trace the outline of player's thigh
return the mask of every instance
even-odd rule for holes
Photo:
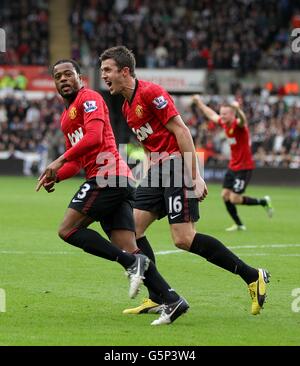
[[[72,231],[72,230],[84,227],[88,227],[94,220],[86,215],[74,209],[70,208],[68,208],[64,216],[62,223],[61,223],[58,231],[60,237],[64,238],[69,235]]]
[[[230,195],[232,191],[231,190],[227,188],[223,188],[221,193],[221,197],[222,197],[224,201],[229,201],[230,199]]]
[[[154,220],[162,218],[166,215],[165,209],[164,198],[164,188],[160,187],[143,186],[139,185],[136,191],[135,198],[133,202],[134,214],[134,218],[136,229],[136,233],[137,239],[144,235],[145,232],[148,227]]]
[[[229,199],[231,203],[236,204],[240,204],[244,201],[243,200],[242,194],[233,192],[231,192],[230,195]]]
[[[135,234],[133,231],[126,230],[120,229],[115,229],[111,231],[111,236],[110,234],[111,242],[115,245],[116,245],[121,249],[131,253],[137,250]]]
[[[229,168],[226,172],[226,173],[223,180],[223,190],[227,190],[231,191],[233,189],[235,177],[235,173],[230,169]]]
[[[174,244],[179,248],[185,250],[189,250],[194,238],[196,233],[195,228],[195,223],[193,222],[186,222],[184,223],[170,224],[171,233]]]
[[[101,217],[100,224],[102,228],[110,239],[113,245],[117,245],[121,249],[131,253],[135,252],[138,248],[136,244],[135,231],[135,227],[133,215],[132,201],[129,199],[124,199],[120,198],[119,203],[117,208],[110,213]],[[129,196],[130,198],[134,197]]]
[[[136,229],[136,238],[138,239],[146,234],[145,233],[145,232],[150,225],[158,218],[158,214],[154,212],[142,210],[135,208],[134,208],[133,212],[134,216],[134,220]]]
[[[120,200],[119,204],[117,209],[110,213],[105,215],[100,219],[100,223],[103,229],[110,238],[112,231],[117,230],[126,230],[135,233],[135,225],[133,215],[133,211],[132,204],[130,200]]]

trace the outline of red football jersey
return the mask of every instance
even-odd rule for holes
[[[66,151],[63,155],[67,161],[65,169],[72,162],[76,162],[78,166],[84,169],[87,179],[98,176],[116,175],[132,177],[130,169],[120,155],[117,149],[115,140],[110,122],[108,109],[101,95],[94,91],[86,88],[81,88],[75,99],[62,114],[61,119],[61,128],[64,134],[66,143]],[[63,172],[64,166],[58,172],[58,176],[64,176]]]
[[[174,101],[166,90],[160,86],[151,82],[140,80],[136,80],[136,83],[134,92],[130,102],[125,99],[122,110],[125,118],[129,126],[135,134],[140,142],[151,152],[166,153],[171,154],[175,152],[179,152],[179,148],[174,134],[169,131],[165,126],[170,119],[171,118],[179,114],[174,104]]]
[[[247,126],[240,127],[236,118],[232,123],[228,124],[224,123],[220,117],[218,122],[220,126],[224,129],[227,137],[229,141],[231,150],[231,158],[229,164],[229,168],[234,171],[243,170],[250,170],[254,169],[255,165],[253,159],[252,160],[251,145],[249,131]]]

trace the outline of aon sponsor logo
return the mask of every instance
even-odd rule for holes
[[[234,145],[238,142],[236,142],[236,138],[234,137],[230,138],[228,138],[228,141],[230,145]]]
[[[132,130],[136,135],[139,141],[143,141],[144,140],[150,135],[153,133],[153,130],[150,124],[148,123],[147,123],[143,126],[142,126],[138,129],[132,128]]]
[[[73,146],[79,142],[83,137],[83,134],[82,127],[79,128],[72,133],[73,134],[68,133],[68,137],[71,144]]]

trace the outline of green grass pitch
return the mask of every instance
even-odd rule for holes
[[[158,315],[123,315],[121,310],[138,304],[146,294],[144,288],[135,300],[128,299],[128,283],[123,270],[118,264],[94,257],[68,245],[57,237],[57,228],[68,204],[82,180],[74,179],[59,184],[54,193],[35,192],[36,179],[31,178],[0,177],[0,289],[0,309],[4,310],[4,292],[6,296],[6,311],[0,312],[0,345],[147,345],[151,346],[249,345],[300,345],[300,290],[292,293],[294,289],[300,288],[300,241],[299,216],[300,200],[299,189],[291,188],[249,186],[247,192],[249,196],[271,195],[275,209],[274,219],[269,219],[262,207],[239,207],[239,211],[248,229],[244,232],[225,233],[224,228],[232,224],[220,197],[221,186],[209,184],[209,197],[200,205],[202,218],[197,225],[198,231],[216,236],[251,266],[268,268],[272,275],[265,307],[261,315],[253,317],[250,313],[250,299],[246,285],[239,277],[218,268],[196,255],[184,252],[160,253],[174,250],[166,220],[158,221],[149,229],[148,236],[157,254],[158,268],[172,286],[189,301],[191,307],[188,313],[169,326],[154,327],[149,325]]]

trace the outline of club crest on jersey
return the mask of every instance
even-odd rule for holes
[[[69,112],[69,117],[71,120],[75,119],[77,115],[77,111],[76,107],[72,107],[70,111]]]
[[[137,117],[142,118],[143,116],[143,110],[142,106],[138,104],[135,109],[135,114],[136,112]]]
[[[152,102],[153,102],[157,109],[162,109],[166,107],[168,103],[168,102],[165,98],[164,96],[160,96],[155,98],[154,98]]]
[[[228,133],[230,135],[232,135],[234,131],[234,130],[235,129],[231,128]]]
[[[97,109],[96,101],[87,101],[83,103],[84,107],[84,111],[87,113],[94,111]]]

